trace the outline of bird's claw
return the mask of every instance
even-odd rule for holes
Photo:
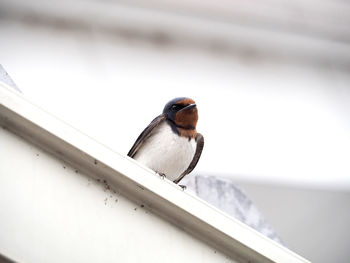
[[[164,180],[165,177],[166,179],[166,175],[163,173],[161,173],[157,172],[157,174]]]
[[[186,190],[187,186],[185,185],[179,185],[182,189],[183,191]]]

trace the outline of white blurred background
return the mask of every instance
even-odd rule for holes
[[[347,262],[349,257],[350,229],[350,3],[342,0],[275,1],[269,0],[244,2],[220,0],[214,2],[157,0],[141,1],[92,0],[32,1],[0,0],[0,62],[14,80],[25,96],[44,109],[116,151],[126,154],[138,135],[155,116],[160,114],[167,101],[177,96],[189,96],[197,102],[199,110],[198,130],[205,136],[206,143],[204,151],[195,173],[233,178],[255,203],[288,247],[314,262]]]

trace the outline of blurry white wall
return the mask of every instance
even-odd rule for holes
[[[195,172],[199,174],[225,176],[232,178],[246,186],[253,196],[275,185],[283,185],[292,191],[290,195],[300,196],[298,190],[315,188],[325,199],[330,191],[347,194],[350,190],[350,73],[350,5],[343,1],[257,1],[248,3],[223,1],[205,4],[195,1],[131,1],[39,1],[1,0],[0,5],[0,62],[26,96],[45,109],[118,152],[126,153],[138,135],[155,116],[160,114],[165,103],[174,97],[189,96],[197,101],[200,117],[197,129],[205,136],[206,146]],[[321,220],[317,225],[319,214],[313,212],[313,203],[306,197],[291,199],[300,210],[294,210],[314,219],[315,225],[326,233],[343,233],[338,239],[340,244],[350,243],[349,214],[341,221],[331,227]],[[298,228],[310,244],[315,238],[302,221],[292,226],[271,200],[277,200],[286,192],[266,191],[258,198],[264,198],[262,212],[276,211],[271,222],[280,221],[279,229]],[[325,242],[324,248],[317,250],[297,246],[295,237],[280,234],[286,245],[293,244],[293,249],[312,261],[327,262],[337,255],[340,263],[350,255],[344,248],[341,253]],[[349,212],[348,196],[334,203]]]

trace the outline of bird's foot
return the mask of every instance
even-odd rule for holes
[[[157,172],[157,173],[161,178],[161,179],[165,180],[163,179],[166,178],[166,175],[163,173]]]
[[[185,185],[179,185],[182,189],[183,191],[186,190],[187,186]]]

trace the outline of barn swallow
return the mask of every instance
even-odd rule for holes
[[[181,97],[172,100],[167,103],[164,108],[163,113],[154,119],[139,136],[134,144],[128,153],[129,157],[133,158],[163,176],[177,184],[182,180],[184,176],[190,173],[196,166],[201,155],[204,145],[204,137],[196,131],[196,126],[198,119],[198,111],[195,103],[191,98]]]

